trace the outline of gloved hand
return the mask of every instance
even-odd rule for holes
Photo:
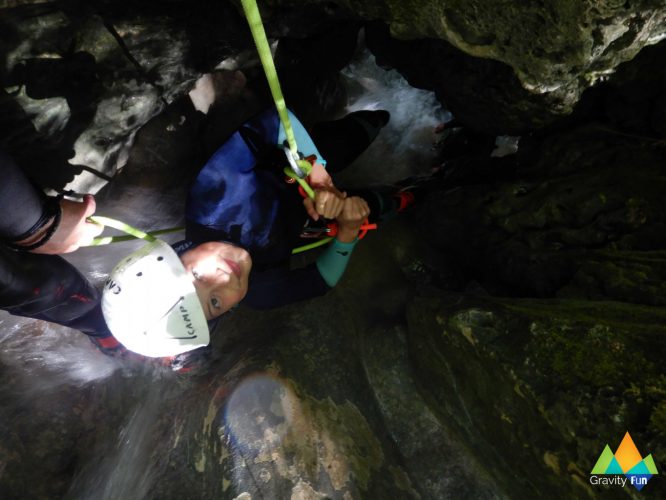
[[[89,244],[97,236],[103,232],[105,226],[85,220],[95,213],[96,205],[93,195],[86,195],[81,203],[63,199],[60,203],[62,214],[59,226],[51,238],[43,245],[30,252],[40,254],[60,254],[73,252],[83,245]],[[49,229],[54,222],[51,221],[35,234],[29,238],[15,243],[19,245],[26,246],[38,241]]]

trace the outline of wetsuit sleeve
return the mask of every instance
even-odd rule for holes
[[[290,270],[283,268],[278,268],[255,274],[251,281],[248,292],[242,304],[257,309],[269,309],[312,298],[323,295],[332,289],[343,275],[352,252],[358,240],[350,243],[344,243],[334,240],[316,262],[300,269]]]
[[[255,309],[268,309],[278,307],[323,295],[331,289],[324,280],[314,263],[305,267],[293,270],[278,268],[256,274],[250,283],[248,293],[241,303]]]
[[[1,151],[0,152],[0,199],[0,239],[8,241],[13,241],[30,230],[42,216],[46,196],[33,186],[9,155]]]
[[[327,249],[319,256],[316,262],[317,269],[326,283],[331,287],[335,286],[344,273],[354,248],[359,240],[357,239],[350,243],[344,243],[334,239]]]
[[[94,335],[109,335],[99,305],[99,293],[81,273],[63,258],[53,255],[41,255],[15,251],[0,245],[0,308],[16,315],[53,322]],[[41,217],[47,197],[34,187],[19,168],[8,155],[0,150],[0,208],[2,215],[0,219],[0,239],[12,241],[30,230]]]
[[[318,164],[319,163],[326,167],[326,161],[318,150],[309,134],[305,128],[295,115],[290,110],[288,113],[294,134],[296,142],[300,152],[305,156],[316,155]],[[281,122],[280,121],[277,145],[282,145],[286,140],[286,133]]]

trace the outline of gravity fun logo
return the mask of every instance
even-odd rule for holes
[[[590,483],[594,485],[616,485],[625,486],[627,482],[640,491],[647,483],[652,476],[659,474],[651,454],[643,458],[634,443],[628,431],[614,455],[607,443],[591,472]]]

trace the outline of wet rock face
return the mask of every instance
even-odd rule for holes
[[[665,228],[666,224],[662,190],[666,188],[659,173],[666,158],[660,140],[626,134],[596,124],[554,135],[542,141],[523,140],[522,150],[515,159],[481,159],[482,165],[489,165],[488,170],[480,171],[471,156],[452,165],[450,175],[457,178],[453,183],[473,182],[489,170],[497,174],[504,169],[509,180],[493,185],[459,185],[458,189],[432,192],[422,218],[423,225],[430,229],[431,240],[450,257],[450,266],[466,269],[468,278],[473,277],[493,294],[545,297],[571,297],[593,299],[609,299],[641,304],[664,305],[663,295]]]
[[[650,454],[664,447],[663,358],[666,347],[663,336],[664,214],[662,165],[666,159],[666,150],[654,127],[658,122],[646,104],[660,98],[661,92],[639,84],[628,66],[621,69],[619,79],[590,96],[597,121],[520,139],[520,152],[514,157],[488,158],[489,146],[472,134],[460,133],[456,140],[467,143],[466,154],[458,156],[452,147],[445,154],[448,167],[439,187],[430,192],[418,218],[422,234],[440,250],[439,258],[424,261],[431,283],[464,295],[436,292],[417,299],[408,306],[410,352],[422,388],[428,387],[436,408],[458,426],[489,465],[494,451],[513,449],[512,470],[520,479],[503,485],[517,497],[543,495],[574,497],[596,493],[587,480],[607,436],[616,448],[627,429]],[[646,89],[632,99],[636,106],[609,106],[613,96],[633,96],[628,89]],[[500,481],[508,476],[497,460],[490,473]]]
[[[401,71],[414,85],[433,90],[465,125],[490,133],[521,133],[550,123],[571,112],[585,88],[608,77],[619,64],[634,57],[644,47],[659,42],[666,34],[665,9],[661,1],[607,2],[580,2],[572,0],[516,6],[485,0],[446,3],[427,1],[411,2],[369,1],[329,3],[270,2],[262,8],[270,36],[301,38],[328,31],[332,23],[382,20],[384,28],[375,28],[370,37],[372,49],[384,63]],[[236,4],[221,2],[199,2],[193,5],[176,2],[86,2],[71,0],[50,6],[27,0],[2,4],[5,64],[0,70],[4,86],[13,97],[3,95],[5,129],[49,137],[53,145],[50,152],[29,158],[31,163],[42,163],[55,155],[67,173],[43,179],[65,187],[75,175],[81,174],[73,188],[97,190],[105,180],[90,169],[107,176],[125,164],[127,147],[138,128],[191,85],[195,77],[226,59],[253,47]],[[52,74],[47,86],[43,74]],[[243,64],[241,56],[234,64]]]
[[[187,379],[118,362],[116,373],[80,388],[53,377],[60,389],[29,393],[20,383],[27,366],[3,365],[0,489],[1,497],[144,498],[532,498],[577,498],[597,493],[587,482],[588,473],[607,441],[613,448],[628,429],[644,454],[665,457],[666,409],[664,402],[666,235],[663,134],[666,128],[663,46],[648,47],[604,85],[587,94],[578,115],[561,129],[522,137],[518,156],[490,158],[494,138],[468,131],[517,132],[550,123],[570,109],[582,90],[601,74],[660,37],[664,25],[659,2],[544,2],[516,8],[495,2],[465,2],[348,2],[349,11],[326,2],[284,9],[275,1],[266,10],[270,34],[288,37],[275,58],[285,67],[311,69],[284,85],[303,113],[333,109],[344,97],[334,80],[354,50],[359,16],[387,22],[367,26],[366,39],[381,63],[399,68],[413,85],[435,90],[465,126],[459,148],[446,141],[443,165],[414,210],[388,223],[358,246],[343,282],[328,297],[262,314],[242,309],[226,317],[213,338],[213,359],[199,375]],[[42,183],[61,189],[95,190],[122,166],[135,132],[168,103],[180,97],[199,73],[224,60],[244,67],[242,85],[230,69],[217,76],[232,101],[216,103],[222,126],[206,133],[228,133],[262,102],[251,84],[262,75],[247,59],[250,42],[235,5],[215,1],[196,13],[184,2],[62,2],[55,5],[27,1],[3,3],[2,18],[3,137]],[[114,179],[108,205],[121,204],[126,185],[144,187],[146,205],[161,193],[167,173],[184,185],[183,165],[197,164],[184,144],[200,132],[180,129],[185,103],[180,100],[142,129],[124,173]],[[147,211],[135,215],[142,225],[164,226],[164,213]],[[80,337],[78,356],[95,356],[86,339]],[[47,334],[22,330],[26,344]],[[650,484],[655,499],[665,488],[658,480]],[[1,355],[16,357],[3,342]],[[625,498],[619,488],[603,494]]]
[[[2,146],[11,152],[39,183],[52,189],[96,192],[126,163],[128,150],[138,129],[176,98],[186,92],[202,68],[208,68],[237,51],[232,49],[239,36],[233,26],[243,27],[234,8],[224,3],[183,19],[176,16],[173,3],[158,7],[147,2],[101,3],[70,1],[46,6],[39,2],[21,2],[16,8],[2,8],[3,39],[0,49],[3,60],[0,75],[5,90],[0,94]],[[201,39],[212,23],[225,34],[224,42],[219,41],[212,28],[205,44]]]
[[[657,42],[665,36],[663,2],[657,0],[582,2],[563,0],[552,2],[535,2],[528,5],[494,2],[490,0],[455,1],[445,3],[425,0],[408,2],[369,1],[349,2],[355,12],[368,19],[379,18],[390,24],[392,35],[399,39],[437,38],[446,40],[464,52],[474,56],[502,61],[513,68],[525,87],[540,93],[552,91],[572,83],[572,75],[585,74],[594,82],[594,72],[602,73],[633,57],[643,47]]]
[[[399,40],[391,36],[388,25],[381,23],[372,23],[366,27],[366,42],[376,56],[380,65],[398,69],[414,87],[432,90],[461,123],[470,128],[488,134],[520,134],[528,129],[541,127],[551,123],[559,117],[562,112],[560,104],[551,94],[535,94],[525,89],[510,67],[495,60],[479,58],[465,54],[446,41],[433,39],[411,40]]]
[[[128,152],[137,130],[176,99],[185,95],[199,76],[224,61],[233,69],[238,67],[249,71],[252,77],[259,76],[254,48],[246,23],[237,6],[224,2],[200,2],[195,6],[181,2],[87,2],[72,0],[50,5],[29,1],[0,4],[2,40],[0,44],[0,80],[4,89],[0,94],[0,145],[11,153],[41,185],[53,189],[95,193],[126,164]],[[337,9],[303,8],[276,12],[267,27],[273,36],[303,36],[325,31],[341,17]],[[358,25],[347,23],[351,31],[346,38],[354,43],[349,49],[336,51],[323,60],[321,42],[315,41],[310,51],[318,55],[300,53],[301,58],[309,56],[313,67],[329,60],[328,68],[344,66],[355,44]],[[300,84],[326,85],[311,80],[318,77],[315,69]],[[288,67],[295,61],[287,60],[284,64]]]
[[[453,295],[417,299],[409,306],[410,352],[421,387],[426,387],[440,416],[459,429],[484,463],[513,497],[577,498],[598,493],[589,483],[589,472],[608,440],[614,451],[627,429],[644,450],[641,455],[664,453],[663,387],[664,325],[663,308],[645,307],[608,302],[512,300]],[[625,498],[626,492],[619,490],[603,492],[614,498]],[[663,492],[663,484],[654,483],[653,493]]]
[[[344,2],[366,19],[381,19],[389,25],[393,37],[403,40],[422,39],[444,40],[465,53],[480,58],[500,61],[511,68],[523,88],[552,113],[558,115],[569,113],[585,89],[609,73],[621,63],[631,59],[644,47],[658,42],[666,36],[666,8],[661,0],[625,1],[608,0],[600,2],[569,0],[551,2],[509,3],[490,0],[463,0],[451,2],[429,1],[368,1]],[[518,105],[526,105],[530,99],[524,98],[513,101]],[[538,126],[541,121],[538,116],[533,122],[524,122]],[[504,83],[508,85],[512,83],[509,77]],[[494,117],[501,120],[501,116],[498,112]],[[435,57],[431,66],[437,66]]]

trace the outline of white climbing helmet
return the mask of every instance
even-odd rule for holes
[[[155,357],[172,356],[208,345],[209,341],[208,325],[194,286],[177,254],[167,243],[157,239],[148,243],[119,262],[113,270],[105,283],[102,300],[103,315],[112,334],[128,349],[144,356]]]

